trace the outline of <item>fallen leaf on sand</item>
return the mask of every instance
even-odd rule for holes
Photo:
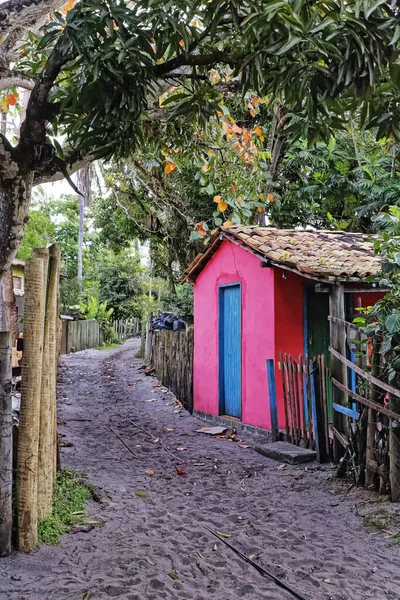
[[[217,550],[217,546],[216,543],[213,547],[213,551],[216,551]]]
[[[154,566],[156,564],[154,563],[153,563],[147,556],[145,559],[150,565]]]
[[[239,444],[239,447],[242,448],[250,448],[251,446],[244,444]]]
[[[147,473],[145,474],[151,475],[155,475],[155,471],[151,469],[149,469],[145,471]]]
[[[176,429],[173,428],[167,428],[167,432],[172,432]]]
[[[185,447],[177,447],[177,449],[176,447],[177,451],[184,451],[188,449]]]
[[[204,559],[205,557],[198,551],[197,550],[197,554],[200,558]]]
[[[136,495],[136,496],[144,498],[148,497],[147,496],[147,494],[143,492],[138,492],[137,490]]]
[[[155,438],[151,441],[153,441],[153,443],[158,443],[159,442],[159,438]]]
[[[286,464],[282,464],[278,466],[277,469],[278,470],[283,470],[287,468],[287,465]]]
[[[256,555],[254,554],[253,554],[249,556],[249,559],[253,561]]]
[[[231,538],[232,536],[232,534],[227,534],[219,531],[215,532],[220,536],[226,538]]]
[[[170,572],[169,574],[170,578],[175,579],[173,580],[178,580],[179,578],[179,576],[174,572]]]
[[[193,466],[205,466],[205,463],[204,463],[198,462],[200,463],[193,463]]]
[[[327,578],[323,580],[324,583],[333,584],[333,582],[328,578]]]
[[[186,476],[188,475],[187,472],[186,472],[182,470],[177,467],[175,467],[176,469],[177,474],[181,476]]]
[[[90,592],[86,592],[83,597],[83,600],[90,600],[91,594]]]

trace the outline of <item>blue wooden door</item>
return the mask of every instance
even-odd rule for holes
[[[220,413],[236,417],[241,418],[241,292],[240,283],[235,285],[223,286],[219,288],[219,381]]]

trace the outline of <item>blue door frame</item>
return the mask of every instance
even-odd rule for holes
[[[219,414],[226,414],[234,417],[241,418],[242,408],[242,392],[241,388],[242,376],[242,331],[241,322],[242,318],[241,311],[241,283],[219,286],[218,293],[219,316],[218,321],[218,345],[219,367],[218,375],[219,385]]]

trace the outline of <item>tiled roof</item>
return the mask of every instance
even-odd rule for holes
[[[298,271],[301,274],[321,280],[364,280],[367,276],[376,276],[380,272],[382,259],[373,252],[373,243],[365,241],[365,235],[358,233],[350,233],[342,231],[333,231],[287,230],[268,227],[253,227],[239,225],[228,227],[222,227],[211,239],[204,253],[198,255],[184,273],[183,280],[194,280],[225,239],[235,242],[273,265]]]

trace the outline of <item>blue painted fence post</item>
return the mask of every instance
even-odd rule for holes
[[[273,442],[278,441],[279,437],[277,404],[276,391],[275,371],[274,366],[274,359],[267,359],[266,364],[269,398],[270,408],[271,422],[272,440]]]

